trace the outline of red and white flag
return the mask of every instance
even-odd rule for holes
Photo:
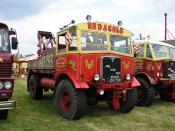
[[[138,44],[137,44],[133,46],[134,52],[136,54],[138,54],[140,52],[141,48],[142,47]]]
[[[71,44],[72,43],[72,39],[73,39],[72,37],[72,33],[71,32],[67,32],[65,36],[65,43],[67,44]]]

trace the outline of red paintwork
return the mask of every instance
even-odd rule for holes
[[[1,97],[3,96],[0,97],[0,101],[2,101],[10,99],[12,97],[13,89],[8,90],[6,89],[1,89],[0,92],[0,94],[6,94],[6,96]]]
[[[172,88],[171,97],[173,99],[175,99],[175,80],[165,79],[163,77],[159,76],[157,76],[157,73],[162,74],[163,74],[164,70],[163,64],[164,60],[151,60],[145,59],[139,60],[139,62],[135,58],[135,71],[134,69],[135,75],[142,74],[146,76],[147,76],[147,77],[152,85],[155,86],[160,86],[157,88],[166,88],[170,87]],[[139,66],[138,62],[139,63],[141,64]],[[143,66],[140,66],[141,65]]]
[[[7,81],[7,80],[12,82],[12,88],[8,90],[3,88],[1,89],[0,90],[0,101],[5,101],[11,98],[13,92],[14,80],[11,76],[13,72],[12,71],[12,65],[13,59],[12,55],[8,52],[0,52],[0,60],[1,58],[0,63],[0,81],[5,82],[3,81]],[[0,23],[0,28],[3,29],[4,29],[10,32],[7,25],[2,23]],[[6,94],[6,96],[1,96],[1,94]]]
[[[118,95],[119,97],[119,92],[116,90],[114,90],[113,93],[113,104],[114,110],[120,109],[118,108],[120,107],[119,100]]]
[[[107,93],[111,93],[111,98],[103,98],[111,102],[112,101],[114,109],[119,109],[119,105],[121,96],[124,101],[126,97],[126,90],[129,90],[135,87],[140,85],[138,81],[134,77],[133,71],[134,63],[133,56],[129,55],[117,54],[117,52],[113,53],[105,53],[101,51],[97,53],[83,52],[78,52],[70,53],[70,52],[63,54],[56,54],[56,50],[48,49],[44,49],[41,51],[42,44],[39,38],[39,59],[29,62],[28,73],[28,78],[33,74],[40,74],[40,81],[41,87],[43,86],[48,88],[54,90],[54,91],[61,79],[69,78],[73,84],[76,89],[85,89],[86,92],[91,91],[92,88],[95,88],[91,95],[94,96],[98,94],[98,99],[100,90],[106,90]],[[114,84],[106,84],[103,79],[96,81],[94,79],[94,74],[101,74],[101,58],[104,56],[110,56],[120,58],[121,63],[120,76],[120,81]],[[94,30],[102,30],[122,34],[123,32],[123,28],[112,26],[108,26],[96,25],[92,23],[89,23],[88,28]],[[68,109],[69,101],[69,97],[63,93],[61,96],[61,104],[60,104],[65,111]],[[46,57],[52,55],[53,65],[49,68],[43,64]],[[131,78],[130,80],[126,80],[125,75],[130,73]],[[43,31],[42,34],[46,34]],[[57,48],[61,50],[60,47]],[[29,90],[29,85],[28,88]]]
[[[143,74],[147,76],[152,84],[157,84],[157,80],[158,81],[160,80],[158,76],[157,77],[157,73],[163,73],[163,70],[162,61],[159,60],[155,61],[154,59],[154,61],[146,59],[139,60],[135,59],[134,64],[135,64],[134,68],[134,72],[136,76],[138,74]]]
[[[70,97],[68,92],[64,91],[62,91],[61,96],[60,104],[63,110],[66,112],[70,109],[71,104],[72,100],[71,97]]]
[[[100,65],[98,65],[101,56],[104,56],[104,54],[77,54],[79,53],[75,54],[60,55],[56,57],[56,76],[58,76],[63,73],[64,73],[68,74],[74,83],[76,88],[88,88],[87,82],[91,82],[94,75],[95,74],[100,74]],[[131,86],[129,86],[129,83],[133,83],[133,80],[134,80],[134,85],[138,85],[138,83],[135,83],[135,81],[137,80],[132,79],[130,81],[124,82],[125,81],[124,78],[126,74],[133,74],[133,70],[132,72],[133,66],[133,58],[120,55],[109,54],[105,54],[105,56],[111,56],[120,57],[122,62],[121,65],[128,64],[129,64],[129,68],[127,69],[126,70],[124,66],[121,66],[122,74],[121,72],[122,81],[121,83],[116,85],[114,84],[110,84],[104,85],[103,81],[100,82],[101,88],[113,88],[120,89],[127,88],[131,88]],[[91,64],[93,63],[93,67],[90,69],[89,70],[87,66],[86,63]],[[70,61],[74,61],[75,65],[75,67],[71,67],[73,66],[70,64]],[[85,62],[86,61],[88,62]]]
[[[134,76],[133,81],[131,86],[133,87],[137,87],[141,85],[140,84]]]
[[[173,100],[175,100],[175,88],[173,84],[172,93],[171,95]]]
[[[55,72],[50,74],[54,74],[53,78],[44,77],[40,79],[40,84],[54,90],[56,86],[57,80],[61,74],[66,74],[73,83],[75,87],[75,88],[79,89],[80,88],[88,89],[91,84],[92,82],[93,84],[93,77],[96,73],[100,74],[100,57],[103,56],[112,56],[119,57],[121,60],[121,78],[122,80],[116,84],[107,84],[102,80],[101,79],[98,83],[98,88],[97,92],[101,89],[105,90],[108,89],[113,89],[113,105],[114,109],[118,109],[119,107],[119,95],[122,90],[127,90],[140,85],[140,83],[134,78],[133,73],[133,66],[134,62],[133,57],[129,56],[123,56],[125,55],[106,53],[107,54],[97,53],[89,53],[83,54],[77,53],[73,53],[71,54],[57,55],[55,59],[55,68]],[[45,73],[46,70],[42,69],[34,69],[33,71],[36,73]],[[126,73],[131,75],[131,79],[127,81],[126,82],[125,77]],[[66,111],[66,107],[64,107],[67,96],[65,101],[63,98],[61,106],[62,105]],[[124,98],[126,94],[123,94],[123,98],[121,99],[126,99]]]
[[[55,83],[56,82],[52,79],[45,77],[44,77],[40,79],[40,85],[43,87],[53,88]]]

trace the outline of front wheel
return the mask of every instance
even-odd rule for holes
[[[120,107],[119,107],[118,111],[122,113],[128,113],[129,112],[136,106],[137,102],[137,90],[134,88],[130,89],[132,90],[127,90],[126,94],[126,98],[124,101],[123,98],[120,98],[119,103]],[[107,101],[107,103],[110,108],[114,110],[113,103],[112,101]]]
[[[7,119],[8,114],[8,110],[0,110],[0,119]]]
[[[136,106],[137,102],[137,92],[136,88],[132,88],[131,90],[127,90],[126,94],[126,98],[125,102],[122,98],[119,100],[120,106],[118,111],[122,113],[126,113],[129,112]]]
[[[84,91],[79,89],[80,90],[77,90],[75,89],[73,84],[68,80],[61,80],[58,85],[56,91],[56,106],[57,110],[61,116],[62,116],[67,119],[72,120],[76,120],[82,117],[86,108],[87,99]]]
[[[140,83],[142,85],[136,88],[137,90],[138,98],[137,105],[140,106],[149,106],[151,105],[153,101],[155,96],[155,92],[154,87],[152,87],[149,83],[145,82],[147,81],[141,78],[138,78],[138,80]]]

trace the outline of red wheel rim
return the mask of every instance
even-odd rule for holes
[[[143,99],[144,95],[144,90],[140,87],[138,87],[138,97],[139,99]]]
[[[72,101],[70,96],[68,92],[64,91],[61,93],[61,95],[60,104],[62,109],[65,111],[68,111],[71,105]]]

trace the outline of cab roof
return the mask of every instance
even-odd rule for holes
[[[95,22],[86,22],[75,24],[71,26],[64,28],[62,28],[64,29],[58,32],[59,33],[64,32],[64,31],[74,27],[76,27],[81,30],[90,30],[100,32],[106,32],[111,33],[115,35],[116,33],[116,35],[120,35],[124,36],[129,37],[133,36],[133,33],[126,29],[120,26],[114,24],[102,22],[97,22],[97,21]]]
[[[0,22],[0,28],[3,28],[8,29],[8,26],[5,24]]]
[[[135,42],[134,40],[134,45],[135,43],[139,44],[143,44],[147,43],[156,44],[169,47],[174,48],[175,48],[175,46],[169,44],[164,42],[157,41],[143,40],[136,40]]]

